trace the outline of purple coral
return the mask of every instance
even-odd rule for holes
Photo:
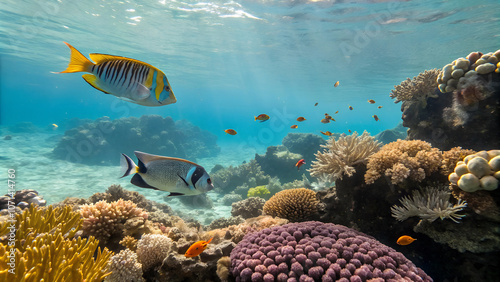
[[[434,281],[424,271],[417,267],[402,254],[367,235],[344,226],[313,221],[298,223],[292,223],[266,229],[246,235],[240,243],[231,251],[231,272],[237,282],[254,281],[366,281],[371,279],[388,280]]]

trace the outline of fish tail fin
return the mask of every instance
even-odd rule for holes
[[[65,42],[64,42],[70,49],[71,50],[70,61],[68,66],[67,69],[58,73],[64,73],[85,72],[90,72],[91,68],[94,64],[82,54],[75,48],[69,44]]]
[[[120,161],[121,169],[123,175],[119,178],[121,178],[138,172],[138,167],[131,158],[124,154],[122,154],[122,157]]]
[[[257,116],[254,116],[256,122],[257,119]]]

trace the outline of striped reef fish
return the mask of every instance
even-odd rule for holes
[[[60,73],[88,72],[82,76],[85,81],[95,88],[107,94],[111,94],[117,97],[127,101],[146,106],[162,106],[175,103],[176,99],[166,76],[162,71],[144,62],[124,57],[95,53],[89,54],[90,58],[96,63],[92,62],[72,46],[68,43],[64,42],[71,49],[71,56],[68,68]]]
[[[203,167],[187,160],[148,154],[142,152],[136,151],[134,152],[138,159],[138,165],[136,165],[132,159],[126,155],[122,154],[121,164],[123,177],[134,174],[130,182],[139,187],[165,191],[170,192],[169,196],[196,195],[208,192],[214,188],[212,183],[210,177]]]

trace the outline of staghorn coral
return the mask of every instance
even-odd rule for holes
[[[168,254],[170,250],[172,244],[172,240],[168,237],[163,235],[155,234],[144,234],[138,242],[137,247],[137,255],[138,261],[142,264],[142,268],[145,273],[152,268],[161,264],[163,260]]]
[[[412,197],[406,196],[400,199],[400,201],[403,206],[399,206],[395,205],[391,208],[392,216],[399,221],[403,221],[412,216],[417,216],[424,220],[432,222],[439,218],[443,220],[447,217],[456,223],[464,216],[457,213],[467,206],[466,201],[459,200],[457,204],[453,205],[450,201],[451,192],[447,190],[447,187],[441,186],[436,187],[428,187],[419,191],[414,189]]]
[[[54,230],[59,229],[64,236],[64,238],[73,238],[82,226],[82,221],[78,212],[73,212],[70,206],[54,208],[50,206],[46,208],[39,208],[32,204],[29,209],[25,209],[21,214],[17,214],[15,219],[16,225],[16,238],[23,238],[23,240],[16,240],[14,247],[24,253],[25,247],[24,243],[33,241],[38,234],[49,233],[54,232]],[[11,226],[11,220],[0,223],[0,242],[7,244],[7,227]]]
[[[264,199],[257,197],[251,197],[246,199],[232,204],[232,206],[231,215],[237,217],[235,216],[240,216],[244,218],[249,218],[256,217],[262,214],[262,210],[264,205],[266,201]]]
[[[316,197],[316,193],[314,191],[304,188],[300,188],[296,189],[290,189],[279,192],[269,199],[264,205],[263,210],[264,214],[271,215],[271,216],[285,218],[293,222],[296,221],[300,221],[309,220],[317,214],[319,202]]]
[[[31,205],[29,209],[25,210],[22,214],[17,214],[15,220],[3,223],[2,225],[13,225],[16,231],[15,235],[18,239],[13,246],[7,243],[5,233],[0,234],[3,239],[0,245],[0,281],[101,281],[109,274],[106,269],[108,260],[112,253],[106,249],[101,250],[98,246],[98,242],[94,237],[86,238],[68,239],[74,237],[83,223],[78,212],[72,212],[69,206],[56,208],[50,207],[43,209]],[[9,273],[10,254],[16,255],[14,274]],[[0,230],[5,230],[2,226]]]
[[[107,282],[121,282],[126,281],[137,282],[146,281],[143,277],[142,265],[137,261],[137,254],[129,249],[121,251],[117,254],[111,257],[108,264],[108,268],[112,273],[104,280]]]
[[[442,157],[441,152],[436,148],[432,148],[431,144],[424,141],[416,140],[407,141],[405,140],[399,140],[385,145],[379,151],[368,158],[367,171],[365,174],[365,180],[366,184],[372,184],[379,178],[384,175],[390,178],[392,184],[396,185],[403,182],[406,178],[420,182],[432,173],[440,168]]]
[[[363,162],[371,155],[379,150],[380,142],[375,141],[374,137],[370,136],[368,132],[364,131],[360,137],[356,131],[351,136],[341,136],[336,141],[334,137],[330,137],[326,145],[321,145],[321,147],[328,149],[316,154],[316,160],[312,162],[311,169],[307,170],[311,173],[311,176],[318,177],[325,173],[330,175],[335,179],[340,178],[341,180],[344,174],[351,176],[356,172],[354,165]]]
[[[81,206],[80,212],[83,219],[83,224],[82,229],[85,236],[91,235],[104,242],[104,243],[115,235],[122,236],[122,231],[128,220],[140,220],[143,224],[146,218],[147,220],[148,214],[142,209],[137,207],[133,202],[121,200],[109,203],[104,201],[100,201],[94,204]]]
[[[431,70],[426,70],[422,73],[412,79],[408,78],[399,85],[396,85],[394,90],[391,91],[390,98],[396,98],[395,104],[401,101],[411,101],[418,102],[424,109],[427,105],[427,98],[430,97],[436,98],[437,96],[436,91],[437,87],[437,83],[436,81],[441,71],[437,69],[433,69]]]
[[[433,281],[430,277],[417,267],[402,254],[367,235],[341,225],[311,221],[300,223],[292,223],[259,231],[248,234],[231,252],[231,272],[237,281],[368,281]]]

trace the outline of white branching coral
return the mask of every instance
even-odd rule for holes
[[[334,137],[330,137],[326,145],[321,145],[321,147],[328,149],[321,152],[318,151],[315,155],[317,159],[312,162],[312,167],[308,170],[313,177],[319,177],[325,174],[331,175],[333,179],[341,179],[344,174],[352,176],[356,171],[353,165],[364,162],[366,161],[368,157],[379,150],[381,143],[376,141],[374,137],[370,136],[368,132],[364,131],[360,137],[356,131],[351,136],[341,136],[336,141]]]
[[[420,190],[414,190],[412,197],[408,196],[403,197],[400,201],[403,206],[399,206],[395,205],[391,208],[392,216],[399,221],[403,221],[410,217],[417,216],[425,220],[432,222],[439,218],[443,221],[446,217],[457,223],[464,216],[457,213],[467,206],[466,201],[459,200],[457,204],[454,205],[449,201],[451,193],[447,190],[446,186],[442,187],[430,187]]]

